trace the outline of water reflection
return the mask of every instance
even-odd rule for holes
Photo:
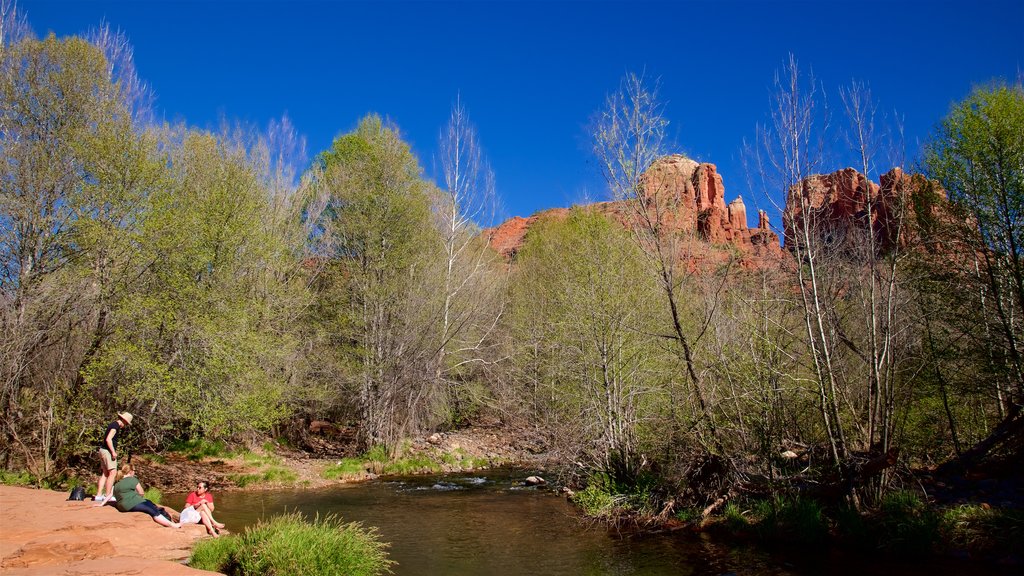
[[[523,486],[523,479],[536,472],[521,470],[503,470],[485,474],[403,478],[311,490],[254,491],[217,493],[217,517],[236,533],[260,519],[295,510],[308,517],[331,514],[378,529],[383,540],[392,543],[388,553],[397,563],[395,575],[558,575],[715,576],[730,573],[739,575],[854,574],[917,574],[931,576],[964,573],[963,568],[944,563],[937,566],[909,565],[863,565],[846,559],[834,560],[820,555],[800,557],[796,565],[756,548],[728,546],[705,537],[684,533],[645,536],[612,534],[600,527],[587,527],[563,498],[546,490]],[[183,504],[185,495],[167,495],[164,501],[177,509]]]

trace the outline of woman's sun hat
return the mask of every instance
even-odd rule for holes
[[[132,422],[133,416],[131,413],[127,412],[123,412],[118,414],[118,417],[123,420],[128,424],[130,425]]]

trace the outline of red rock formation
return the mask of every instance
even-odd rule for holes
[[[810,225],[807,231],[817,238],[825,236],[831,241],[851,241],[864,235],[853,235],[857,231],[873,231],[879,249],[884,250],[894,245],[898,234],[902,245],[916,242],[920,227],[915,224],[916,217],[912,202],[922,199],[920,195],[936,193],[939,200],[945,200],[945,192],[935,184],[929,182],[921,175],[907,175],[899,168],[894,168],[880,177],[881,185],[876,184],[853,168],[846,168],[830,174],[811,176],[789,191],[784,217],[785,244],[790,250],[802,236],[805,222]]]
[[[660,211],[659,219],[669,233],[691,234],[695,231],[702,241],[720,245],[725,244],[737,246],[743,254],[758,256],[776,256],[782,253],[777,234],[771,231],[766,213],[760,210],[758,228],[748,228],[745,205],[740,197],[726,205],[724,197],[724,184],[714,164],[697,162],[680,155],[670,155],[659,160],[645,173],[644,192],[644,204],[648,210]],[[566,209],[555,209],[542,212],[527,218],[515,217],[495,228],[486,231],[492,247],[507,257],[513,256],[521,247],[529,227],[541,217],[565,218]],[[630,226],[633,216],[629,207],[621,202],[603,202],[592,206],[626,226]]]

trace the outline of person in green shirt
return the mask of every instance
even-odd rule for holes
[[[167,507],[160,507],[144,497],[144,491],[139,481],[134,475],[135,471],[131,464],[124,464],[117,474],[117,480],[113,488],[113,492],[116,499],[114,504],[120,512],[144,512],[150,515],[154,521],[163,526],[175,528],[181,528],[181,524],[171,520],[172,514],[178,516],[177,512]]]

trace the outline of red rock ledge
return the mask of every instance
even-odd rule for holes
[[[67,493],[0,485],[0,573],[5,576],[96,575],[110,576],[131,574],[192,575],[215,573],[192,569],[180,563],[188,557],[195,541],[206,536],[202,525],[191,525],[178,529],[162,527],[153,522],[148,515],[139,513],[121,513],[111,506],[95,508],[92,501],[66,501]]]

